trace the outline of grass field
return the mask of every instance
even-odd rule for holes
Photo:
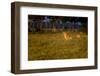
[[[49,33],[51,32],[45,33],[29,33],[28,36],[28,60],[45,60],[60,59],[74,59],[79,58],[77,59],[82,58],[87,58],[88,54],[87,49],[87,35],[85,33],[79,32],[71,32],[65,31],[67,32],[61,32]]]

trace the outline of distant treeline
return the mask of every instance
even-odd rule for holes
[[[49,16],[35,15],[28,15],[28,31],[31,32],[47,31],[54,31],[52,32],[59,31],[67,30],[74,31],[82,31],[87,32],[88,20],[88,18],[86,17],[71,17],[57,16]]]

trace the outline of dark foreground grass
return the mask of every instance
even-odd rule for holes
[[[71,37],[73,38],[68,40],[67,39],[66,41],[62,32],[57,32],[55,33],[36,33],[32,34],[34,33],[29,33],[28,36],[28,60],[45,60],[60,59],[74,59],[79,58],[77,59],[82,58],[87,58],[88,53],[87,50],[87,35],[85,33],[79,32],[67,32],[70,36]],[[78,35],[80,35],[80,38],[75,37]]]

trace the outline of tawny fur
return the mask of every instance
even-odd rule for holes
[[[69,36],[67,32],[63,32],[64,38],[66,40],[71,40],[73,38]]]
[[[76,34],[76,38],[80,38],[80,37],[79,33],[77,36]]]

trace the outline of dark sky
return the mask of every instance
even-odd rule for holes
[[[40,15],[29,15],[28,18],[34,20],[41,20],[39,19],[43,20],[45,18],[43,17],[48,17],[50,19],[56,19],[54,18],[59,19],[60,19],[64,22],[68,21],[73,22],[78,22],[78,21],[82,23],[86,23],[87,25],[88,19],[87,17],[79,17],[67,16],[52,16]]]

